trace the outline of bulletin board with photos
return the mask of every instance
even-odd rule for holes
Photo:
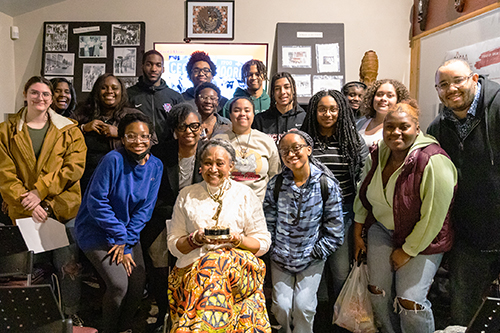
[[[141,72],[142,57],[145,50],[145,22],[44,22],[42,65],[42,71],[41,75],[49,79],[62,76],[72,82],[77,94],[78,103],[84,102],[98,77],[105,73],[112,73],[123,81],[126,87],[132,86],[136,83]]]
[[[344,29],[344,24],[340,23],[277,23],[277,42],[278,47],[277,57],[278,71],[291,73],[296,83],[297,95],[299,104],[307,104],[310,98],[319,91],[332,89],[340,91],[345,81]]]

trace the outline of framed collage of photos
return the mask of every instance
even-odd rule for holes
[[[302,104],[307,104],[309,99],[318,91],[330,89],[340,90],[345,82],[344,29],[344,25],[340,23],[277,23],[277,34],[278,72],[284,71],[291,73],[296,83],[298,102]]]
[[[78,102],[84,102],[98,77],[105,73],[111,73],[120,78],[128,88],[136,83],[140,74],[140,66],[145,48],[145,22],[44,22],[42,69],[41,75],[49,79],[62,76],[72,82],[77,94]]]

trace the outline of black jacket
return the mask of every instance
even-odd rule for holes
[[[479,101],[476,112],[476,117],[471,130],[464,140],[460,139],[455,124],[445,118],[442,113],[429,125],[427,132],[435,137],[451,158],[458,171],[458,187],[453,208],[453,214],[457,240],[466,242],[482,250],[500,250],[500,110],[500,85],[480,76],[481,89]]]
[[[182,95],[168,87],[162,78],[160,82],[160,86],[152,86],[145,83],[142,75],[137,84],[127,89],[129,100],[133,107],[141,111],[148,116],[153,124],[158,137],[161,138],[166,126],[166,116],[173,106],[183,101]]]
[[[147,223],[141,234],[141,243],[149,247],[163,230],[165,227],[165,221],[172,218],[173,208],[180,190],[179,185],[178,143],[177,139],[176,140],[162,141],[151,148],[152,154],[161,160],[164,166],[162,179],[157,200],[151,220]],[[196,157],[193,173],[193,184],[201,182],[203,179],[200,173],[200,161]],[[198,150],[202,145],[198,144]]]
[[[255,116],[252,128],[256,129],[271,136],[277,143],[284,133],[293,128],[300,129],[305,118],[306,113],[300,105],[297,105],[296,109],[293,109],[283,114],[273,107],[263,112],[259,113]]]

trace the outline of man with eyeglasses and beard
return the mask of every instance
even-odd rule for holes
[[[212,61],[207,53],[200,51],[196,51],[192,53],[190,58],[186,66],[186,68],[189,78],[193,82],[193,87],[188,88],[185,92],[182,93],[182,97],[195,108],[197,107],[195,103],[196,96],[195,93],[196,88],[202,83],[206,82],[211,83],[213,78],[217,74],[217,70],[216,65]],[[218,111],[221,111],[225,104],[227,103],[228,99],[220,95],[218,102]]]
[[[130,103],[136,108],[149,117],[153,124],[154,129],[159,139],[162,138],[162,135],[165,130],[167,114],[169,113],[173,106],[183,101],[182,95],[168,87],[161,76],[164,71],[164,58],[157,50],[151,50],[144,53],[142,67],[143,75],[139,77],[139,81],[133,86],[127,89]]]
[[[452,211],[455,230],[455,242],[450,254],[450,277],[452,301],[451,306],[452,324],[467,326],[481,303],[482,295],[494,279],[498,278],[499,271],[500,231],[500,85],[474,73],[467,62],[457,59],[447,61],[439,67],[435,75],[436,89],[439,97],[444,106],[443,110],[428,128],[427,132],[435,137],[451,158],[458,171],[458,187]]]

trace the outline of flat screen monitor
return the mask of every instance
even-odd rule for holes
[[[171,43],[155,42],[153,48],[163,55],[165,61],[164,66],[165,70],[162,77],[166,82],[169,87],[181,93],[193,85],[186,71],[186,66],[191,54],[196,51],[203,51],[209,54],[210,58],[215,64],[217,68],[217,73],[212,82],[220,88],[222,96],[230,99],[233,95],[236,88],[246,88],[245,82],[241,79],[241,68],[243,64],[249,60],[254,59],[260,60],[267,66],[267,62],[268,44],[262,43],[263,44],[247,43],[243,44],[225,43]]]

